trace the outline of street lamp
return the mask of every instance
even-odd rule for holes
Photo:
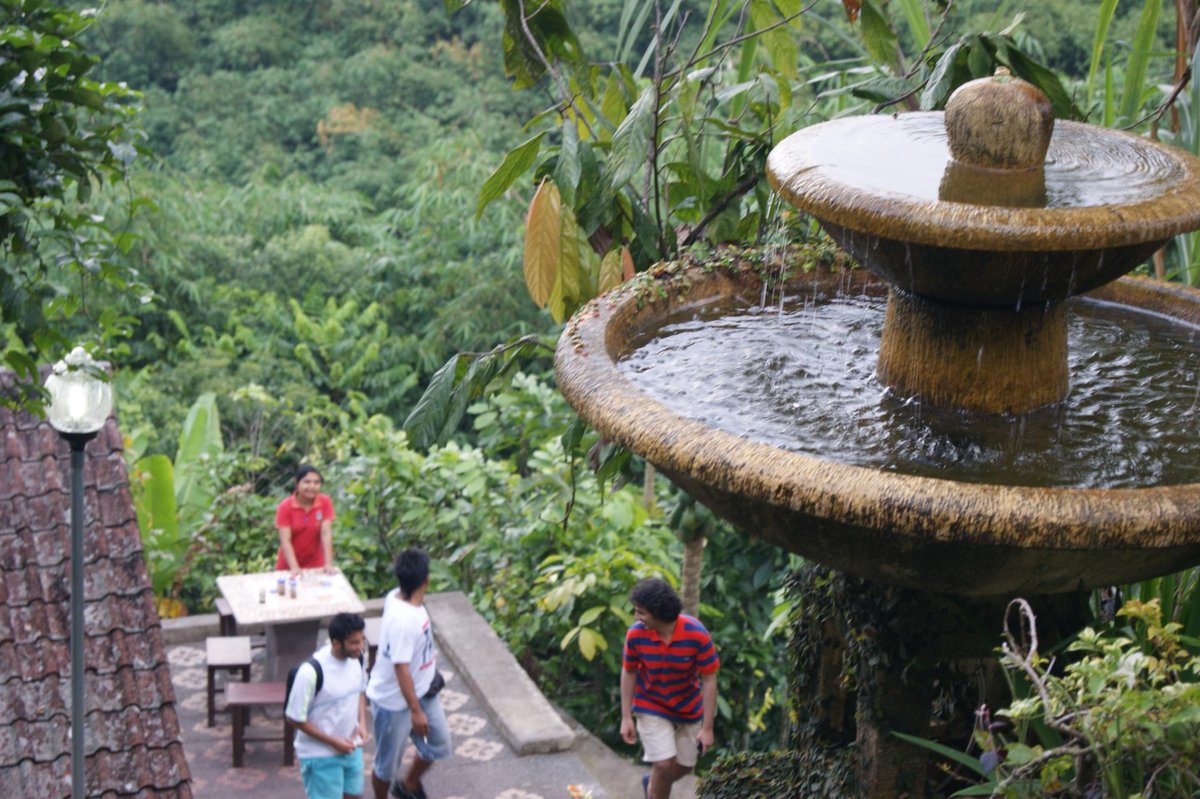
[[[99,375],[99,368],[88,353],[77,346],[65,359],[55,364],[44,385],[51,398],[46,413],[51,424],[71,448],[71,637],[71,691],[72,799],[83,799],[85,786],[84,729],[84,656],[83,543],[84,495],[83,484],[84,448],[105,423],[112,409],[111,385]]]

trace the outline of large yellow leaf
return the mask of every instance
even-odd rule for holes
[[[602,260],[598,279],[597,292],[601,294],[619,285],[622,281],[621,271],[622,267],[620,249],[609,250]]]
[[[552,181],[544,179],[532,199],[527,216],[524,255],[524,275],[528,291],[535,304],[540,308],[545,306],[555,286],[559,269],[561,229],[561,198],[558,190]]]
[[[579,643],[581,654],[589,661],[593,660],[598,650],[607,650],[607,643],[603,636],[597,631],[589,627],[581,627],[579,635]]]
[[[589,246],[579,229],[573,209],[569,207],[562,208],[560,236],[561,251],[559,269],[559,276],[564,288],[564,298],[569,302],[577,302],[581,296],[581,252],[584,246]]]
[[[560,220],[560,249],[554,285],[548,301],[550,313],[556,322],[561,322],[580,304],[581,290],[581,246],[585,243],[578,228],[573,211],[570,207],[561,207]]]

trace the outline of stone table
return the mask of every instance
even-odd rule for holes
[[[296,594],[294,598],[286,590],[290,572],[276,571],[238,575],[224,575],[217,578],[218,588],[231,607],[235,620],[239,626],[263,624],[266,635],[266,649],[265,678],[270,681],[283,681],[289,669],[313,653],[321,620],[340,612],[362,613],[365,608],[347,579],[340,571],[327,575],[320,569],[309,569],[302,572],[296,584]],[[278,593],[279,580],[284,580],[285,594]]]

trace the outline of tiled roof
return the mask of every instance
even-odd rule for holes
[[[9,727],[0,734],[0,798],[70,796],[70,506],[69,449],[47,422],[0,407],[0,724]],[[84,475],[86,521],[84,531],[86,795],[102,799],[191,799],[192,794],[159,618],[155,610],[130,494],[121,435],[113,417],[87,446]],[[0,371],[0,392],[11,391],[14,375]]]

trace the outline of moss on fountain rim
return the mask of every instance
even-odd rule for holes
[[[656,329],[673,312],[735,294],[758,296],[766,270],[743,251],[730,251],[708,261],[687,260],[661,265],[585,306],[568,324],[555,355],[559,389],[577,412],[605,436],[648,459],[685,490],[742,529],[817,562],[863,577],[920,589],[975,596],[1057,592],[1129,582],[1177,570],[1200,561],[1200,484],[1137,489],[1070,489],[973,484],[890,473],[830,462],[739,438],[684,417],[644,394],[617,370],[616,361],[631,341]],[[1128,277],[1102,290],[1105,299],[1132,304],[1200,323],[1200,292]],[[793,252],[805,268],[791,270],[809,286],[864,288],[875,279],[826,250]]]

